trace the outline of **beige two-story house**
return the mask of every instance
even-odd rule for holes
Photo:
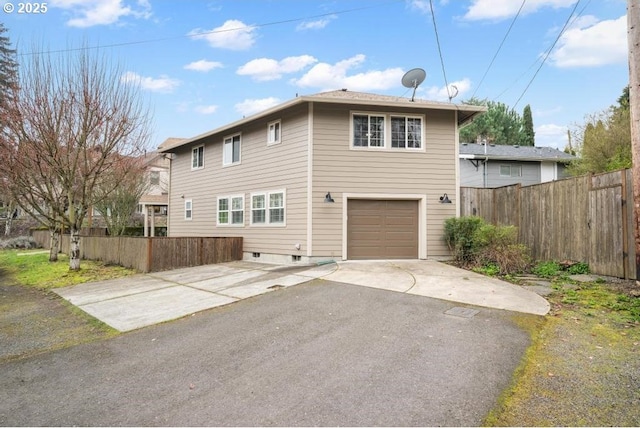
[[[479,106],[451,104],[339,90],[307,96],[300,96],[270,109],[192,138],[159,146],[159,153],[171,154],[168,236],[243,236],[245,259],[270,262],[309,262],[355,259],[418,259],[447,257],[450,253],[442,238],[444,220],[459,213],[456,195],[459,188],[458,127],[486,109]]]

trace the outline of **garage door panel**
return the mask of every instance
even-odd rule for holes
[[[350,199],[347,203],[347,259],[379,259],[418,258],[418,200],[364,200]]]

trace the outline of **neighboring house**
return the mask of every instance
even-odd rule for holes
[[[568,177],[567,166],[575,157],[557,149],[548,147],[519,146],[484,144],[462,143],[459,148],[460,176],[460,186],[468,187],[492,188],[515,184],[529,185],[552,181]]]
[[[169,176],[169,171],[170,163],[169,156],[164,154],[154,151],[146,153],[143,157],[143,161],[148,182],[148,187],[147,192],[140,198],[138,211],[144,215],[144,236],[155,236],[155,226],[165,226],[168,210]],[[163,142],[163,145],[168,145],[177,144],[184,140],[179,138],[169,138]]]
[[[458,127],[487,109],[481,106],[459,105],[338,90],[309,96],[301,96],[262,112],[184,141],[160,145],[158,152],[171,154],[168,236],[242,236],[246,260],[309,262],[346,259],[417,259],[449,257],[450,253],[442,238],[444,220],[458,214]],[[445,193],[453,203],[440,203]]]

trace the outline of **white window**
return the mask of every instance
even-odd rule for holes
[[[269,145],[277,144],[281,142],[281,121],[276,121],[268,124],[268,128],[267,143]]]
[[[251,225],[285,225],[285,191],[271,191],[273,192],[255,193],[251,195]]]
[[[385,147],[385,116],[362,114],[353,114],[353,147]]]
[[[218,200],[217,224],[221,226],[225,225],[244,226],[244,196],[230,196],[228,197],[219,197]]]
[[[186,201],[185,199],[185,206],[184,204],[185,210],[185,220],[191,220],[192,218],[192,201],[191,199],[187,199]]]
[[[192,169],[200,169],[204,167],[204,144],[199,146],[192,149]]]
[[[251,198],[251,224],[266,224],[266,194],[253,194]]]
[[[521,177],[522,175],[522,166],[520,165],[500,165],[500,176],[503,177]]]
[[[392,148],[413,148],[420,149],[422,146],[422,118],[418,117],[413,117],[391,116],[391,144]]]
[[[230,165],[240,163],[241,139],[240,133],[236,135],[231,136],[224,139],[223,150],[223,165]]]

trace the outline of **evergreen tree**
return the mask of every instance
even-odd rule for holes
[[[16,60],[16,50],[12,49],[9,37],[4,34],[8,31],[0,21],[0,114],[0,127],[3,133],[5,132],[5,126],[9,116],[9,109],[14,96],[14,92],[17,88],[18,70],[18,64]]]
[[[523,132],[521,144],[524,146],[535,146],[535,134],[534,129],[531,109],[530,105],[525,105],[523,113]]]
[[[503,145],[513,145],[522,144],[523,134],[523,121],[521,116],[515,111],[503,103],[497,102],[480,100],[473,98],[464,103],[474,105],[486,105],[489,110],[475,118],[473,122],[460,130],[460,142],[475,143],[478,139],[489,143]]]

